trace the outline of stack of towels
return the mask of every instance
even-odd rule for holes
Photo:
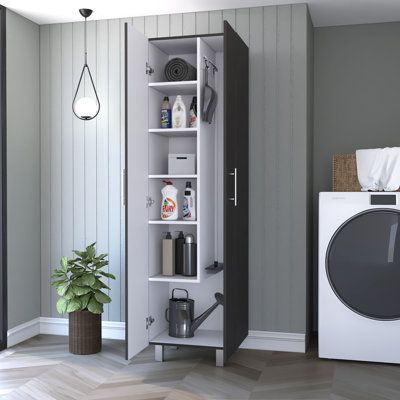
[[[393,148],[363,149],[356,151],[357,170],[358,178],[363,191],[397,191],[400,186],[400,147],[395,147]]]

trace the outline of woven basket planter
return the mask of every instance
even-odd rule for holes
[[[69,351],[74,354],[83,355],[95,354],[101,351],[102,342],[101,331],[101,314],[94,314],[86,310],[69,313]]]

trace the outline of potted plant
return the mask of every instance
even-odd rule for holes
[[[60,267],[54,270],[52,277],[53,278],[52,285],[56,287],[57,292],[60,297],[57,302],[57,310],[60,314],[69,313],[69,351],[74,354],[93,354],[101,351],[101,315],[103,312],[103,304],[111,302],[111,298],[101,290],[106,289],[110,289],[102,280],[102,278],[108,278],[115,279],[115,276],[102,270],[108,265],[107,254],[101,254],[96,257],[96,242],[86,247],[84,251],[73,251],[77,258],[71,259],[67,257],[62,257],[60,263]]]

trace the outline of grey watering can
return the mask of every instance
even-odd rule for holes
[[[194,318],[194,300],[189,298],[188,291],[184,289],[177,288],[172,290],[172,296],[169,302],[169,307],[165,312],[166,319],[169,323],[169,336],[180,338],[188,338],[193,337],[196,330],[205,320],[220,304],[223,305],[224,299],[223,295],[220,293],[215,293],[216,302],[202,314],[196,318]],[[175,297],[174,293],[177,289],[186,292],[186,297],[180,298]]]

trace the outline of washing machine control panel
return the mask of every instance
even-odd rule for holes
[[[371,194],[370,199],[370,204],[373,205],[396,205],[397,203],[397,198],[396,194]]]

